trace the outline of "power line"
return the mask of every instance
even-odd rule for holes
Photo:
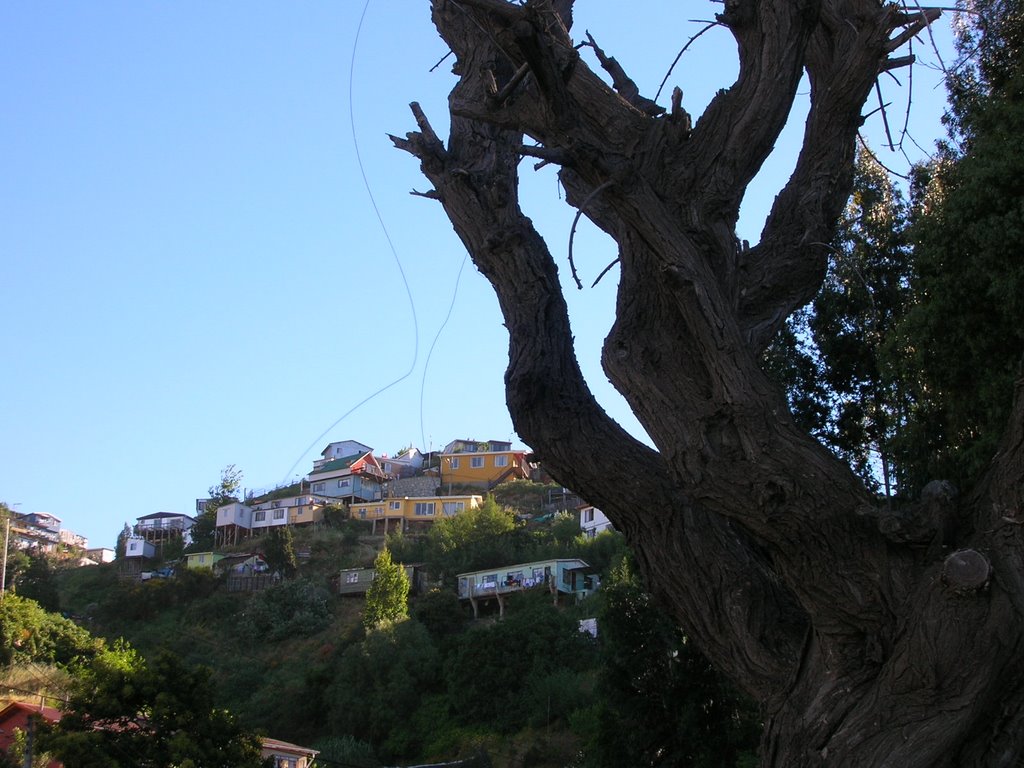
[[[419,336],[418,321],[411,289],[400,258],[378,206],[368,179],[361,152],[356,128],[353,89],[355,67],[359,41],[370,0],[366,0],[357,27],[350,59],[348,90],[349,119],[355,155],[366,192],[377,219],[399,271],[409,304],[413,322],[414,340],[412,360],[407,371],[394,380],[378,389],[355,405],[339,417],[310,444],[297,459],[285,475],[285,481],[290,479],[295,469],[307,454],[317,445],[339,424],[358,409],[384,392],[408,378],[415,368],[418,358]]]

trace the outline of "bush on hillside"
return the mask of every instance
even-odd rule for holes
[[[29,662],[54,664],[63,667],[71,664],[79,657],[91,657],[96,653],[101,644],[86,631],[70,620],[46,611],[35,601],[8,593],[0,603],[0,665],[6,666],[11,664]]]
[[[294,636],[308,636],[328,626],[331,620],[328,590],[302,579],[285,582],[256,594],[250,600],[240,618],[240,628],[255,638],[275,641]]]

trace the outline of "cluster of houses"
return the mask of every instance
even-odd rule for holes
[[[216,508],[216,545],[236,544],[273,527],[312,525],[323,520],[326,509],[344,504],[352,518],[371,522],[372,535],[423,530],[436,520],[480,505],[485,492],[508,480],[533,478],[538,469],[528,461],[526,450],[512,448],[511,442],[454,440],[435,456],[427,456],[412,447],[393,457],[375,456],[372,448],[354,440],[329,443],[306,477],[297,484],[297,492],[286,496],[271,494],[229,503]],[[187,537],[195,518],[179,513],[159,512],[138,518],[126,548],[126,557],[151,558],[163,543],[177,537]],[[581,511],[588,534],[593,535],[609,524],[592,506]],[[204,511],[208,500],[197,500],[197,512]],[[466,489],[479,489],[479,493],[466,493]]]
[[[323,520],[326,510],[343,505],[351,518],[371,523],[371,535],[423,531],[439,519],[478,507],[483,501],[483,493],[510,479],[536,479],[537,468],[528,461],[526,451],[513,449],[510,442],[459,439],[451,442],[435,456],[426,456],[412,447],[393,457],[375,456],[371,447],[353,440],[329,443],[306,477],[288,495],[272,494],[219,505],[216,510],[215,546],[236,545],[277,526],[312,526]],[[495,599],[503,613],[505,594],[543,584],[556,598],[561,594],[586,595],[594,586],[582,561],[551,561],[511,565],[503,569],[459,575],[459,595],[477,611],[481,600]],[[160,512],[139,517],[125,545],[125,572],[145,577],[164,574],[147,570],[147,564],[168,540],[187,539],[195,518],[183,514]],[[258,588],[272,578],[260,554],[229,555],[214,551],[191,553],[185,557],[186,568],[209,568],[228,575],[230,586],[238,590]],[[338,591],[344,594],[364,593],[375,575],[372,568],[345,569],[339,574]],[[579,506],[580,531],[591,538],[612,525],[599,509],[585,504]],[[409,565],[411,581],[415,587],[421,575]],[[197,500],[197,512],[204,511],[207,500]]]
[[[320,523],[329,509],[344,506],[351,518],[370,522],[372,534],[425,531],[435,521],[480,506],[487,491],[511,479],[536,479],[537,468],[528,462],[526,452],[501,441],[454,440],[435,456],[427,456],[412,447],[393,457],[375,456],[372,448],[354,440],[329,443],[306,477],[285,494],[278,492],[221,505],[216,508],[215,542],[219,547],[238,544],[278,526],[305,526]],[[557,601],[562,597],[580,598],[599,586],[585,561],[568,558],[516,564],[457,575],[458,597],[471,606],[475,617],[485,605],[493,604],[502,616],[510,593],[542,587]],[[189,543],[195,517],[179,513],[159,512],[138,517],[125,542],[123,573],[148,578],[171,575],[170,570],[150,571],[150,563],[170,542]],[[192,552],[184,557],[185,568],[208,568],[228,575],[228,589],[258,589],[276,579],[259,553],[210,552]],[[61,542],[77,546],[101,563],[113,560],[113,550],[87,550],[87,541],[61,529],[59,518],[42,513],[16,516],[11,531],[23,545],[49,551]],[[31,728],[34,719],[57,720],[61,713],[42,706],[14,703],[0,710],[0,753],[5,751],[4,735]],[[263,753],[282,768],[302,768],[315,758],[316,751],[272,739],[263,739]],[[336,587],[341,594],[365,594],[376,573],[371,567],[341,570]],[[577,506],[583,535],[595,536],[612,525],[599,509],[585,504]],[[425,577],[414,564],[405,567],[413,587],[423,588]],[[196,501],[196,514],[203,513],[209,500]]]
[[[84,565],[111,562],[114,558],[114,550],[109,548],[89,548],[87,538],[63,527],[61,519],[53,514],[43,512],[23,513],[12,511],[10,515],[10,527],[6,534],[13,546],[19,549],[49,553],[53,553],[62,548],[78,554],[80,564]]]

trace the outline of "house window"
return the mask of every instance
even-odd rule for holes
[[[346,583],[350,584],[359,583],[359,572],[351,572],[346,575]]]
[[[454,458],[450,459],[450,465],[452,469],[459,469],[459,458]]]
[[[414,512],[416,516],[433,516],[435,512],[435,502],[416,502]]]
[[[284,519],[285,515],[285,510],[281,509],[275,509],[273,515],[274,520]]]
[[[292,757],[285,757],[277,756],[275,759],[275,768],[297,768],[297,759]]]
[[[206,555],[201,553],[198,557],[198,562],[201,564],[205,563],[206,559]]]
[[[584,522],[589,523],[594,522],[594,510],[591,508],[584,510]]]
[[[312,489],[314,493],[323,493],[325,490],[325,483],[317,483],[313,485]]]
[[[442,511],[444,515],[449,516],[454,515],[464,510],[464,502],[442,502]]]
[[[266,520],[266,514],[265,510],[260,510],[255,512],[254,518],[256,522],[261,522]]]
[[[485,457],[480,456],[478,457],[470,457],[471,465],[470,463],[471,468],[480,468],[484,467]]]
[[[360,509],[359,511],[359,515],[360,519],[366,519],[367,515],[367,510],[365,509]]]
[[[508,455],[500,455],[495,457],[495,467],[504,467],[508,465]]]
[[[350,485],[350,479],[339,479],[337,482],[337,488],[348,488]]]
[[[389,501],[389,509],[394,511],[401,510],[401,501]]]
[[[377,517],[383,517],[384,511],[383,507],[376,507],[375,509],[375,513]]]

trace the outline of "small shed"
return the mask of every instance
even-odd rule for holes
[[[376,575],[376,570],[371,567],[342,569],[339,574],[338,587],[338,593],[343,595],[348,594],[365,594]],[[410,584],[410,591],[414,593],[423,591],[425,575],[420,564],[403,565]]]

